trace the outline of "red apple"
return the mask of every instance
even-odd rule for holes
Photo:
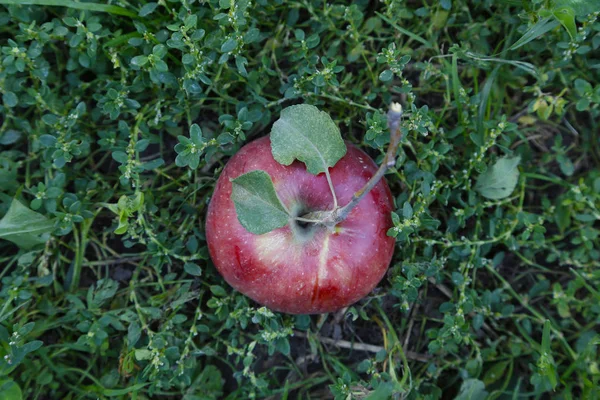
[[[333,199],[325,174],[311,175],[302,162],[296,161],[287,167],[279,163],[272,156],[269,137],[263,137],[248,144],[230,159],[219,178],[208,209],[206,224],[206,234],[210,255],[218,270],[229,284],[242,293],[273,310],[289,313],[302,314],[331,312],[352,304],[367,295],[380,281],[388,268],[394,249],[395,239],[385,234],[391,226],[392,195],[384,178],[361,200],[344,221],[338,224],[333,231],[323,226],[294,222],[262,235],[251,234],[240,223],[231,197],[232,187],[230,180],[254,170],[263,170],[271,176],[277,194],[294,216],[300,216],[312,211],[327,211],[333,208]],[[347,204],[355,193],[376,173],[377,166],[367,154],[347,141],[347,154],[329,170],[340,206]]]

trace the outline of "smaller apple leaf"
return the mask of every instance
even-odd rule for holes
[[[6,214],[0,221],[0,239],[4,239],[12,242],[21,248],[28,249],[40,244],[46,243],[49,237],[49,233],[54,229],[54,220],[49,219],[43,215],[31,210],[16,199],[13,199],[11,205]]]
[[[276,192],[270,176],[265,171],[257,170],[239,176],[231,180],[232,184],[232,192],[231,197],[234,203],[239,221],[243,227],[253,234],[263,234],[284,226],[288,223],[290,217],[289,213],[279,198]]]
[[[482,174],[478,178],[474,189],[483,196],[489,199],[497,200],[505,198],[511,194],[515,188],[519,177],[518,165],[520,161],[520,157],[502,157],[493,166],[489,166],[487,170]]]
[[[341,136],[339,129],[328,114],[311,105],[302,104],[288,107],[282,110],[280,118],[273,125],[270,136],[271,140],[272,153],[275,160],[284,165],[290,165],[296,159],[305,163],[308,171],[315,175],[324,172],[327,168],[332,167],[346,154],[346,146]]]

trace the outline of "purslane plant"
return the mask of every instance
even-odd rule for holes
[[[600,261],[598,143],[600,106],[597,52],[600,47],[598,1],[553,0],[527,2],[511,1],[367,2],[186,0],[101,2],[57,0],[0,0],[0,398],[137,397],[201,397],[206,399],[396,397],[436,399],[449,396],[496,399],[538,397],[593,398],[599,384],[597,323]],[[346,139],[382,163],[390,138],[385,111],[394,99],[402,102],[404,109],[396,166],[384,175],[395,200],[387,240],[396,240],[389,271],[371,293],[342,312],[310,316],[276,313],[229,288],[212,264],[206,238],[206,211],[224,166],[245,145],[266,134],[287,106],[304,102],[327,111]],[[346,193],[334,173],[344,157],[330,171],[340,209],[378,171],[368,166],[363,182]],[[297,160],[306,178],[319,180],[320,212],[335,209],[325,173],[312,174]],[[369,202],[379,183],[337,227],[343,226]],[[291,211],[275,174],[268,174],[278,196]],[[257,236],[242,228],[249,238],[274,235],[286,226]],[[291,215],[300,218],[311,211],[296,206]],[[293,219],[296,228],[312,226]],[[232,223],[240,224],[233,206]],[[328,253],[335,253],[331,235]]]

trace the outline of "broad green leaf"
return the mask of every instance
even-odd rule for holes
[[[489,368],[484,375],[483,380],[487,386],[497,381],[504,376],[505,372],[509,370],[510,360],[502,361],[496,363]]]
[[[366,397],[366,400],[384,400],[392,398],[392,394],[394,393],[394,383],[390,382],[383,382],[378,385],[378,387]]]
[[[135,358],[139,361],[148,360],[152,358],[152,353],[150,350],[146,349],[136,349],[135,352]]]
[[[232,180],[232,192],[231,197],[235,205],[238,218],[242,226],[250,232],[256,234],[263,234],[286,225],[290,217],[288,212],[283,205],[276,192],[270,176],[265,172],[261,170],[257,170],[242,175]]]
[[[118,283],[110,278],[106,278],[98,281],[95,288],[94,288],[93,284],[88,290],[87,296],[86,298],[88,306],[88,309],[92,310],[95,309],[99,309],[107,301],[113,298],[118,289]]]
[[[515,188],[519,177],[518,165],[520,161],[520,157],[508,158],[510,157],[503,157],[496,162],[493,166],[488,167],[487,171],[480,175],[474,188],[483,196],[490,199],[496,200],[505,198],[509,196]]]
[[[28,249],[40,244],[44,243],[48,240],[49,234],[54,229],[54,221],[47,218],[43,215],[31,210],[14,198],[10,207],[6,214],[0,221],[0,239],[4,239],[12,242],[21,248]]]
[[[555,17],[563,26],[567,31],[572,39],[574,39],[577,33],[577,28],[575,20],[575,12],[572,8],[568,7],[563,7],[553,11]]]
[[[282,110],[280,118],[274,123],[271,133],[271,143],[273,156],[275,160],[284,165],[289,165],[296,159],[305,163],[308,171],[315,175],[324,172],[327,168],[332,167],[346,154],[346,147],[340,133],[339,129],[328,114],[318,110],[315,106],[303,104],[291,106]]]
[[[600,10],[600,0],[554,0],[554,9],[557,9],[565,7],[570,8],[573,10],[576,16],[585,16],[594,12]]]
[[[201,389],[203,393],[215,394],[214,398],[221,398],[223,383],[222,385],[223,379],[220,370],[213,365],[207,365],[202,371],[196,379],[197,387]],[[205,347],[201,350],[203,350],[205,354],[210,354],[211,349],[209,347]],[[211,397],[199,397],[202,398],[213,398]]]
[[[4,379],[0,381],[0,398],[4,400],[20,400],[23,398],[21,389],[17,383],[10,379]]]
[[[487,397],[488,393],[485,389],[485,384],[481,381],[477,379],[466,379],[462,384],[459,393],[455,398],[455,400],[482,400]]]
[[[140,338],[141,336],[141,328],[139,324],[135,321],[133,321],[130,325],[129,324],[127,337],[128,341],[128,347],[133,348]]]

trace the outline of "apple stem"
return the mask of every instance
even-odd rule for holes
[[[300,217],[296,217],[292,218],[296,221],[304,222],[306,223],[319,224],[323,221],[322,220],[316,219],[312,219]]]
[[[310,212],[300,217],[293,218],[296,220],[304,222],[317,224],[326,226],[333,231],[336,225],[345,220],[358,203],[371,191],[384,176],[389,169],[395,166],[397,150],[402,137],[402,133],[400,127],[401,118],[403,114],[402,108],[399,103],[392,103],[387,114],[388,127],[391,133],[389,145],[383,161],[379,168],[376,172],[362,188],[355,193],[349,203],[339,208],[329,173],[326,169],[326,174],[334,200],[334,209],[331,211],[316,211]]]
[[[331,224],[334,226],[346,219],[352,210],[377,184],[384,176],[389,169],[395,166],[397,150],[402,136],[400,125],[401,118],[403,113],[400,103],[392,103],[387,114],[388,127],[391,134],[388,148],[382,163],[377,171],[363,187],[355,193],[349,203],[335,211],[332,216],[331,222],[325,221],[327,225]]]
[[[339,209],[338,208],[338,202],[336,194],[334,188],[328,168],[325,169],[325,174],[332,194],[333,200],[333,210]]]

